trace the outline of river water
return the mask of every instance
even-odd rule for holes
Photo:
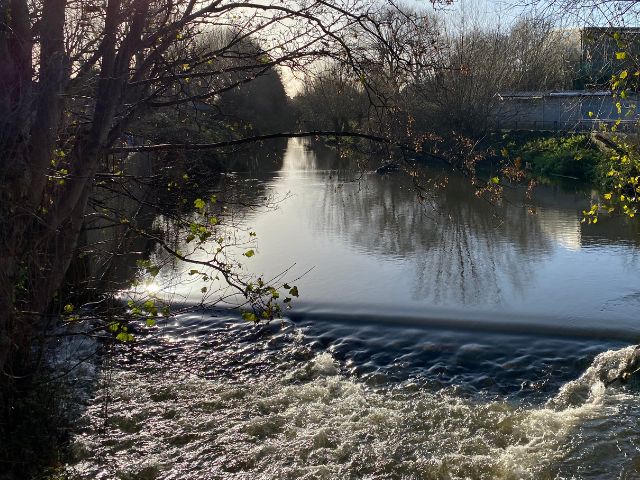
[[[271,277],[288,268],[285,278],[294,278],[302,296],[283,319],[254,328],[226,309],[194,311],[174,316],[139,335],[135,348],[121,344],[105,360],[101,376],[72,437],[72,459],[65,469],[71,478],[263,479],[278,478],[337,479],[450,478],[640,478],[640,396],[636,383],[604,385],[627,365],[640,334],[639,228],[618,218],[603,219],[595,226],[580,221],[593,193],[574,186],[538,186],[532,204],[523,203],[524,192],[513,187],[499,204],[477,199],[468,181],[440,166],[420,167],[418,177],[401,172],[383,176],[372,173],[376,160],[354,162],[329,149],[292,141],[276,160],[251,162],[224,177],[250,198],[275,200],[277,209],[247,208],[235,216],[236,225],[255,232],[255,256],[244,260],[246,271]],[[201,300],[200,285],[188,277],[189,266],[177,266],[170,274],[160,275],[155,288],[168,297],[192,303]],[[432,184],[422,200],[416,195],[415,180]]]

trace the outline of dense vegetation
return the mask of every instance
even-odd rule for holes
[[[535,175],[545,177],[567,177],[596,185],[601,183],[599,172],[605,162],[607,156],[592,140],[590,134],[578,134],[534,133],[529,132],[521,133],[514,132],[506,134],[494,135],[497,139],[493,140],[489,148],[496,152],[498,157],[514,159],[523,165]]]

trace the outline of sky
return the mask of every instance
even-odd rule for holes
[[[587,26],[640,26],[640,0],[625,0],[621,1],[603,0],[454,0],[453,4],[448,6],[436,6],[435,10],[439,12],[439,16],[455,30],[459,26],[463,17],[472,20],[491,28],[499,27],[506,30],[523,16],[542,16],[555,24],[558,29],[569,29]],[[288,95],[295,96],[301,89],[304,82],[289,71],[282,70]],[[433,10],[431,0],[392,0],[398,5],[411,7],[417,10],[424,9]],[[561,8],[561,4],[570,1],[584,6],[571,12]],[[594,9],[593,4],[598,4]]]
[[[455,0],[451,7],[439,7],[440,10],[447,11],[454,16],[462,11],[473,12],[477,15],[483,17],[486,22],[496,25],[508,26],[513,23],[524,14],[544,17],[564,28],[581,27],[585,25],[607,26],[612,24],[620,26],[640,26],[640,2],[635,0],[624,0],[620,1],[608,0],[572,0],[574,4],[583,6],[570,12],[560,6],[568,0]],[[408,4],[424,8],[429,8],[430,0],[409,0]]]

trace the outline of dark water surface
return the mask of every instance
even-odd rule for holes
[[[79,422],[73,444],[74,459],[66,468],[72,478],[322,479],[577,478],[640,478],[640,400],[637,383],[604,387],[627,363],[640,332],[639,229],[619,219],[604,219],[592,226],[581,224],[581,211],[589,205],[589,192],[540,186],[535,193],[535,215],[522,205],[522,191],[510,191],[501,206],[477,200],[467,181],[436,167],[425,171],[428,177],[448,184],[420,203],[409,175],[380,176],[365,172],[325,148],[311,150],[292,140],[281,162],[269,171],[255,168],[229,176],[254,197],[288,197],[274,210],[248,210],[237,216],[237,223],[257,233],[256,255],[244,262],[250,272],[276,275],[296,261],[289,279],[314,268],[297,282],[302,298],[285,319],[255,328],[224,312],[211,310],[172,317],[140,337],[136,348],[121,346],[107,359],[97,391]],[[201,287],[185,274],[180,282],[169,276],[155,287],[177,299],[199,301]]]

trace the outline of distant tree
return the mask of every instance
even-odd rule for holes
[[[497,104],[497,93],[506,91],[563,89],[571,87],[579,59],[579,51],[570,33],[555,29],[549,21],[535,17],[524,17],[507,30],[480,22],[473,11],[465,10],[457,23],[446,22],[436,14],[424,14],[403,8],[389,9],[380,13],[379,24],[380,34],[365,45],[359,71],[335,72],[330,66],[300,94],[307,103],[319,98],[328,99],[338,93],[342,101],[317,102],[314,112],[317,117],[341,110],[348,115],[348,95],[343,86],[346,78],[368,98],[378,109],[367,112],[367,121],[397,136],[406,131],[433,131],[445,134],[455,131],[473,136],[480,134],[491,127],[491,118]],[[359,118],[362,109],[353,109],[354,115],[340,120],[344,125]]]
[[[297,104],[299,117],[306,128],[330,130],[341,132],[362,128],[368,109],[368,102],[364,87],[351,70],[346,66],[335,63],[323,69],[319,74],[311,78],[297,97]]]

